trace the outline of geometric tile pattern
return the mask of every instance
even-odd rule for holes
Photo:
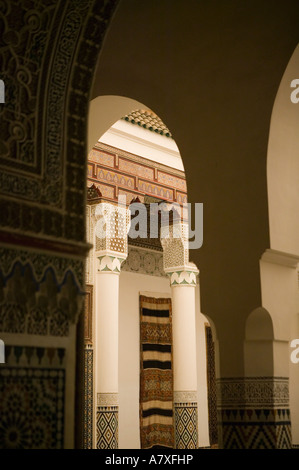
[[[118,406],[102,406],[97,408],[97,449],[118,449]]]
[[[198,446],[197,421],[198,417],[197,408],[197,402],[193,403],[174,403],[175,427],[175,449],[196,449]]]
[[[64,420],[66,352],[65,348],[20,346],[14,346],[5,344],[5,364],[0,364],[0,448],[53,449],[63,448],[64,438]]]
[[[86,348],[84,352],[85,356],[84,373],[84,418],[83,439],[83,443],[84,449],[92,449],[93,445],[93,349]]]
[[[0,249],[1,262],[0,275],[0,331],[7,333],[15,333],[40,335],[65,336],[69,335],[69,324],[75,322],[82,306],[83,294],[74,274],[69,268],[64,273],[63,278],[58,279],[57,270],[50,266],[43,267],[40,259],[36,258],[37,268],[27,260],[14,259],[13,264],[4,265],[4,261],[7,255],[2,257],[4,250]]]
[[[288,379],[279,377],[253,377],[246,378],[221,379],[217,381],[218,389],[218,413],[219,447],[228,449],[232,448],[249,449],[292,449],[291,425],[289,405]]]
[[[0,424],[0,449],[58,449],[63,448],[64,436],[64,404],[65,382],[65,371],[61,369],[25,368],[16,368],[0,367],[0,413],[1,417]]]
[[[215,446],[218,442],[217,410],[217,395],[216,386],[215,363],[215,350],[211,327],[207,324],[205,324],[206,348],[207,374],[207,382],[208,404],[209,426],[209,438],[211,446]]]
[[[222,410],[220,418],[222,425],[222,432],[221,447],[228,449],[290,449],[292,446],[290,414],[289,410],[284,409],[280,410],[262,410]]]

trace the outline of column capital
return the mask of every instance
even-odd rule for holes
[[[122,262],[127,258],[128,250],[128,232],[130,224],[130,213],[125,204],[114,204],[107,202],[99,202],[93,210],[93,215],[95,223],[95,254],[99,261],[99,265],[98,270],[101,272],[120,272]]]
[[[98,266],[98,272],[103,272],[120,274],[121,268],[121,264],[125,261],[126,257],[121,257],[115,256],[115,252],[114,254],[108,252],[105,254],[103,254],[97,257],[99,261]]]
[[[164,269],[170,280],[171,287],[184,285],[187,286],[196,286],[196,278],[199,273],[199,271],[193,263],[189,263],[188,265],[172,268],[168,268]]]
[[[161,242],[163,249],[163,265],[165,273],[169,276],[170,280],[171,286],[178,286],[183,285],[196,286],[196,277],[199,273],[199,271],[194,263],[189,261],[189,246],[188,235],[189,231],[187,223],[180,222],[168,227],[161,227]]]

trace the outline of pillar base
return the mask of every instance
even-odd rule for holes
[[[198,449],[198,434],[197,430],[198,426],[197,392],[174,392],[174,409],[175,431],[175,449]]]
[[[291,426],[288,393],[288,379],[277,377],[251,377],[244,378],[218,379],[218,403],[219,447],[227,449],[292,449]]]
[[[97,411],[96,415],[97,431],[97,449],[118,449],[118,413],[119,409],[118,402],[118,393],[98,393],[97,398]]]

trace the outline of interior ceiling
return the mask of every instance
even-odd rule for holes
[[[285,68],[299,40],[299,15],[298,0],[253,0],[249,2],[213,0],[168,0],[158,1],[121,0],[111,23],[98,61],[92,98],[101,95],[117,95],[133,98],[153,110],[163,121],[170,131],[178,146],[184,163],[187,180],[189,201],[204,203],[204,242],[202,248],[191,251],[191,258],[200,267],[202,311],[221,322],[223,317],[223,335],[226,329],[228,316],[242,327],[246,314],[261,304],[259,270],[259,258],[269,245],[266,169],[267,144],[271,114],[276,93]]]

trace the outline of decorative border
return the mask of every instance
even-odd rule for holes
[[[98,272],[108,272],[120,274],[122,262],[123,262],[125,258],[122,258],[114,256],[104,255],[106,256],[99,256],[97,257],[99,261],[98,268]]]
[[[161,163],[155,162],[144,157],[139,156],[106,144],[99,142],[95,144],[94,148],[100,151],[106,151],[116,157],[120,156],[124,157],[130,161],[159,170],[166,172],[171,175],[173,175],[185,180],[185,173],[181,170],[170,167]]]
[[[84,416],[83,439],[83,445],[84,449],[93,449],[93,349],[89,348],[84,351],[85,364],[84,365]]]
[[[217,414],[217,395],[216,382],[215,359],[215,349],[212,332],[211,326],[207,323],[205,323],[206,354],[207,378],[208,411],[209,421],[209,433],[210,445],[214,446],[218,444],[218,437]]]
[[[162,201],[185,203],[187,202],[187,197],[186,180],[184,172],[130,153],[98,142],[89,153],[87,169],[87,180],[91,184],[99,189],[103,198],[109,201],[117,201],[120,194],[126,195],[127,206],[137,197],[142,203],[147,195],[158,198]]]
[[[119,394],[117,393],[105,393],[99,392],[101,393],[97,393],[97,406],[100,407],[106,408],[107,407],[115,407],[119,406]]]
[[[93,339],[92,327],[93,325],[93,286],[91,285],[87,285],[85,286],[86,294],[85,300],[84,329],[84,339],[85,345],[88,344],[92,345]]]
[[[173,398],[175,405],[176,403],[180,404],[185,403],[183,404],[189,403],[193,403],[191,404],[197,403],[198,398],[197,393],[197,391],[174,391],[174,398]]]
[[[222,409],[239,408],[284,408],[288,408],[289,404],[289,379],[284,377],[243,377],[239,378],[229,378],[217,379],[217,395],[218,407]]]

